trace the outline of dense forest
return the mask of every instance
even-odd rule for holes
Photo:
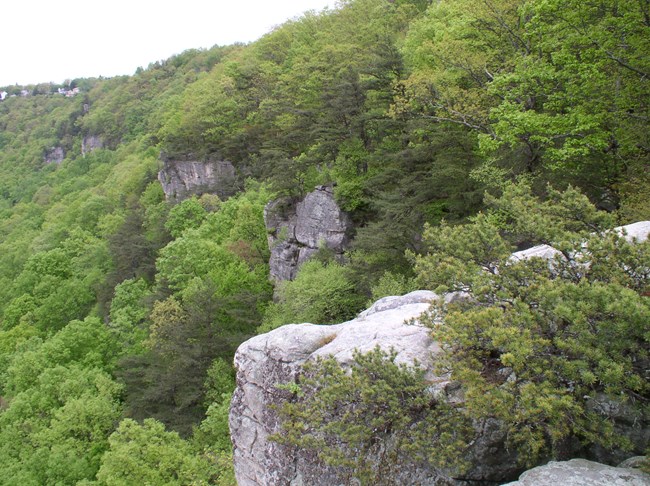
[[[516,269],[486,282],[475,269],[535,243],[575,243],[602,229],[650,218],[650,5],[642,0],[509,0],[342,0],[336,9],[310,13],[281,25],[252,44],[189,50],[126,76],[4,88],[8,95],[0,105],[0,483],[9,485],[82,484],[234,484],[227,414],[234,383],[233,352],[248,337],[288,322],[334,323],[351,318],[372,299],[420,288],[471,289],[490,308],[449,310],[449,343],[469,351],[457,355],[458,374],[484,401],[475,403],[476,410],[518,410],[520,424],[533,419],[522,400],[497,394],[471,368],[515,335],[500,325],[516,313],[538,323],[550,318],[543,306],[523,305],[530,297],[592,303],[593,310],[554,307],[554,315],[584,315],[589,324],[608,314],[607,337],[615,352],[595,346],[585,328],[557,346],[579,364],[522,360],[517,351],[540,348],[543,337],[517,340],[517,349],[501,354],[504,365],[557,370],[558,375],[579,376],[577,393],[627,394],[647,409],[650,393],[642,369],[648,358],[650,249],[646,243],[637,249],[606,239],[591,246],[617,262],[593,267],[588,277],[571,273],[576,286],[537,286],[526,294]],[[301,268],[295,280],[274,286],[269,275],[265,204],[279,197],[300,198],[320,184],[332,185],[337,202],[354,220],[355,236],[343,262],[322,251]],[[229,160],[241,176],[234,196],[223,200],[213,194],[167,202],[158,178],[162,157],[190,157],[201,160]],[[581,427],[583,441],[614,440],[611,430],[566,402],[534,405],[551,411],[525,433],[514,434],[527,458],[551,451],[560,440]],[[467,330],[468,320],[496,330],[490,343],[474,346]],[[606,303],[626,302],[619,315],[625,329],[615,330]],[[499,299],[514,303],[503,316],[487,319]],[[548,382],[536,381],[529,397],[540,394]],[[57,91],[62,87],[79,92],[67,97]],[[570,408],[572,424],[559,420]],[[579,349],[594,345],[592,354]]]

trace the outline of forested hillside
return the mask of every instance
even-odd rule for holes
[[[475,275],[471,252],[503,235],[511,246],[499,248],[498,259],[515,248],[566,240],[572,219],[581,220],[578,237],[616,225],[650,218],[650,83],[650,8],[646,2],[623,0],[592,3],[574,0],[343,0],[336,10],[306,14],[279,27],[252,44],[188,51],[124,77],[73,80],[64,86],[79,92],[67,97],[50,84],[0,88],[9,94],[0,104],[0,483],[9,485],[78,484],[233,484],[227,416],[234,375],[231,363],[236,346],[249,337],[287,322],[331,323],[353,317],[371,299],[423,287],[459,284],[454,278],[468,271],[479,294],[487,284]],[[341,263],[323,248],[293,281],[274,286],[269,278],[267,234],[263,218],[264,205],[280,196],[299,199],[319,185],[332,185],[339,206],[350,214],[355,228],[351,249]],[[213,194],[168,202],[157,178],[164,157],[231,161],[241,179],[234,196],[223,201]],[[622,292],[641,313],[648,314],[648,244],[632,260],[641,270],[635,277],[594,278],[628,289]],[[648,392],[642,373],[633,382],[613,385],[596,372],[572,369],[595,389],[633,394],[647,408]],[[614,360],[648,360],[648,328],[640,330]],[[518,224],[514,214],[535,214],[535,203],[551,208],[544,217]],[[453,228],[470,220],[475,230],[454,236]],[[525,447],[545,449],[545,436],[538,434]],[[492,397],[488,405],[505,407],[509,399]],[[454,256],[453,265],[440,255],[441,247]],[[567,293],[567,299],[601,298]],[[481,381],[462,365],[465,378]],[[473,242],[471,234],[493,237]],[[457,250],[464,241],[476,246]],[[600,300],[617,299],[614,291]],[[597,430],[582,438],[593,441]]]

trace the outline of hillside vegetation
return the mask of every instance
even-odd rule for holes
[[[461,331],[467,318],[495,329],[515,314],[543,323],[545,312],[526,302],[523,287],[480,278],[474,270],[485,263],[473,251],[493,242],[500,251],[485,261],[499,261],[516,246],[563,242],[576,228],[566,221],[580,220],[579,235],[650,217],[650,83],[650,12],[647,2],[606,0],[596,3],[573,0],[342,0],[336,10],[308,14],[280,26],[252,44],[187,51],[126,77],[72,80],[79,93],[66,98],[51,85],[2,88],[10,94],[0,104],[0,480],[7,485],[79,484],[233,484],[227,416],[233,384],[232,356],[239,343],[263,329],[294,321],[334,322],[354,316],[368,300],[424,286],[469,286],[485,299],[486,311],[450,311],[450,345],[464,349],[473,364],[489,359],[514,330],[497,331],[477,348]],[[606,320],[609,341],[620,345],[616,352],[580,359],[575,368],[553,357],[556,373],[579,376],[579,392],[627,393],[647,408],[648,389],[639,367],[648,357],[648,274],[650,249],[646,243],[632,261],[627,248],[620,261],[582,284],[580,274],[563,287],[547,286],[569,302],[599,300],[592,313],[606,314],[606,302],[624,298],[639,311],[624,324],[640,326],[633,334]],[[337,201],[356,223],[353,245],[343,265],[323,251],[273,298],[263,207],[277,196],[301,197],[320,184],[333,184]],[[577,403],[535,403],[547,413],[533,416],[517,390],[504,397],[463,361],[458,372],[484,400],[474,406],[504,410],[514,403],[529,436],[512,424],[515,440],[531,458],[552,448],[586,420]],[[161,155],[229,160],[247,181],[226,201],[208,194],[171,205],[157,180]],[[535,351],[581,356],[579,335],[567,330],[568,344],[533,341]],[[579,437],[590,442],[602,433],[612,442],[611,429],[599,422]],[[515,213],[531,214],[561,199],[560,208],[519,224]],[[495,312],[502,297],[518,303],[489,321],[482,312]],[[503,365],[524,367],[521,356],[510,350]],[[484,212],[488,201],[517,201],[494,212]],[[633,264],[644,270],[626,280],[624,270]],[[541,358],[523,376],[549,365]],[[588,314],[569,305],[556,313]],[[572,426],[558,419],[570,408]],[[529,393],[548,389],[542,378]],[[535,286],[535,299],[551,299]],[[602,282],[601,294],[589,285]]]

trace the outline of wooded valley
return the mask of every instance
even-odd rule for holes
[[[524,464],[561,456],[568,437],[607,448],[639,449],[617,436],[612,424],[585,405],[584,398],[601,392],[622,399],[648,416],[650,243],[634,245],[606,231],[617,226],[650,219],[650,5],[638,0],[342,0],[337,9],[308,14],[279,26],[254,43],[189,50],[124,77],[70,80],[65,89],[79,88],[74,96],[61,95],[54,84],[0,88],[8,94],[0,103],[0,483],[10,485],[235,484],[228,421],[230,398],[235,385],[232,359],[237,346],[250,337],[288,323],[332,324],[350,319],[376,299],[417,289],[470,291],[477,301],[444,310],[446,327],[431,322],[432,332],[455,353],[443,363],[468,389],[468,421],[488,412],[505,424]],[[351,220],[350,243],[342,259],[323,246],[301,267],[294,280],[272,281],[269,272],[270,251],[263,210],[271,200],[300,201],[318,186],[331,187],[337,204]],[[235,169],[229,198],[208,193],[167,198],[158,176],[165,160],[228,161]],[[506,268],[511,251],[549,243],[571,257],[560,272],[534,262]],[[327,440],[315,443],[335,464],[359,470],[362,484],[379,484],[364,465],[347,462],[326,447]],[[513,368],[523,386],[505,389],[486,372],[495,365]],[[462,456],[463,442],[442,432],[438,438],[444,461]],[[586,270],[572,264],[585,243],[591,251]],[[359,360],[370,368],[389,355]],[[289,421],[305,410],[286,410]]]

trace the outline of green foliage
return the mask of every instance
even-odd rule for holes
[[[560,458],[571,453],[576,438],[587,445],[597,444],[606,448],[644,449],[645,444],[632,444],[628,437],[615,430],[615,418],[609,415],[607,403],[624,403],[639,415],[650,391],[641,365],[648,357],[647,321],[650,316],[650,305],[640,293],[649,285],[650,244],[629,242],[615,231],[606,231],[606,224],[611,218],[594,210],[585,197],[572,189],[560,193],[549,189],[549,199],[541,202],[532,196],[526,185],[508,187],[499,199],[489,199],[494,211],[476,216],[470,224],[454,227],[428,228],[424,234],[430,252],[415,259],[418,282],[429,287],[470,292],[473,298],[437,309],[437,318],[431,320],[434,336],[448,351],[440,365],[465,387],[465,411],[470,418],[494,417],[502,422],[511,445],[519,451],[522,462],[532,463],[548,455]],[[521,260],[509,257],[513,241],[551,244],[560,251],[550,261],[538,258]]]
[[[10,395],[14,395],[30,388],[37,382],[41,373],[48,369],[58,366],[65,366],[74,363],[84,368],[110,369],[117,353],[117,343],[112,339],[108,330],[98,319],[89,317],[82,321],[72,321],[49,339],[43,342],[37,339],[31,340],[15,353],[12,361],[7,370],[7,380],[5,389]]]
[[[391,296],[403,295],[415,290],[417,290],[413,281],[400,274],[396,274],[389,272],[385,272],[371,290],[371,299],[366,305],[370,305],[376,301],[384,297]]]
[[[218,210],[208,216],[200,231],[202,238],[210,239],[223,246],[246,262],[252,267],[258,267],[268,262],[269,254],[263,215],[264,207],[271,198],[271,194],[265,185],[249,180],[245,192],[229,199],[218,206]]]
[[[128,347],[139,344],[146,336],[145,320],[148,316],[149,310],[144,301],[147,298],[151,296],[151,290],[149,284],[143,279],[129,279],[124,281],[115,287],[114,294],[110,307],[110,325],[111,331],[117,335],[117,338],[122,345]]]
[[[206,390],[205,397],[208,406],[205,419],[193,430],[192,443],[195,448],[202,451],[210,457],[219,467],[220,473],[218,484],[225,486],[235,486],[235,482],[232,455],[232,445],[230,435],[229,421],[230,405],[235,385],[234,371],[231,365],[221,358],[217,358],[207,371],[207,378],[204,385]]]
[[[101,466],[97,475],[97,484],[104,485],[160,484],[180,486],[188,484],[203,485],[211,484],[211,479],[218,473],[205,457],[194,454],[189,444],[182,440],[175,432],[167,432],[162,424],[152,419],[146,419],[141,425],[130,419],[124,419],[109,439],[109,449],[103,456]]]
[[[474,151],[475,137],[455,127],[446,126],[426,128],[423,124],[412,122],[407,128],[407,134],[387,144],[380,154],[374,155],[381,160],[381,168],[368,181],[366,190],[370,195],[372,212],[368,218],[368,222],[358,228],[353,244],[354,248],[360,251],[352,261],[352,265],[358,268],[356,280],[369,279],[368,288],[387,270],[409,276],[410,266],[404,257],[404,250],[421,251],[421,229],[424,223],[436,225],[444,218],[454,223],[472,214],[480,207],[482,196],[482,186],[469,178],[470,171],[479,163]],[[370,293],[367,287],[364,292]]]
[[[199,233],[190,231],[186,233],[184,237],[171,243],[160,252],[160,256],[157,261],[158,279],[176,292],[187,288],[190,293],[192,285],[200,285],[200,279],[208,280],[215,290],[221,296],[231,295],[245,289],[265,291],[265,282],[260,282],[260,271],[251,270],[246,262],[223,246],[216,243],[212,240],[202,238]]]
[[[204,386],[206,387],[206,401],[211,402],[217,402],[221,403],[223,400],[223,395],[232,393],[235,387],[235,382],[234,371],[231,364],[220,358],[215,360],[207,371],[207,378]]]
[[[207,409],[205,418],[198,427],[194,429],[193,433],[192,442],[196,447],[211,455],[219,455],[232,453],[232,445],[230,436],[229,421],[230,402],[233,394],[224,393],[220,399],[210,404]]]
[[[333,178],[337,183],[335,190],[335,194],[342,210],[350,212],[362,209],[367,203],[363,190],[365,185],[364,183],[368,176],[369,155],[365,149],[361,140],[354,139],[340,145],[338,155],[332,168],[331,174]]]
[[[184,435],[189,435],[195,425],[203,419],[207,408],[212,407],[211,416],[205,426],[205,434],[221,443],[227,442],[222,429],[226,423],[221,395],[232,391],[225,383],[214,383],[216,389],[205,390],[204,384],[209,368],[217,356],[230,359],[238,344],[253,333],[260,320],[260,308],[270,297],[271,287],[268,277],[268,251],[262,214],[268,195],[262,187],[253,185],[250,190],[218,205],[208,216],[197,200],[190,200],[189,208],[197,208],[205,218],[198,228],[184,230],[179,236],[160,251],[156,262],[157,270],[156,279],[163,296],[157,295],[147,319],[148,337],[144,342],[146,348],[140,356],[125,356],[120,364],[118,373],[127,384],[127,409],[130,416],[139,419],[153,417]],[[148,307],[136,302],[125,304],[130,315],[134,312],[141,316],[148,312]],[[129,292],[137,290],[132,283],[127,285]],[[171,210],[183,207],[186,201]],[[217,374],[211,374],[217,381]]]
[[[650,205],[648,205],[646,195],[650,189],[650,177],[642,174],[637,175],[633,175],[620,184],[621,190],[621,196],[620,207],[618,211],[618,217],[624,225],[638,221],[650,220]]]
[[[119,402],[121,386],[116,383],[103,371],[97,368],[87,367],[78,362],[63,366],[55,365],[46,369],[32,382],[8,400],[8,406],[0,412],[0,465],[3,471],[3,481],[7,484],[71,484],[84,479],[93,479],[99,467],[100,460],[108,445],[107,440],[122,412]]]
[[[325,264],[317,260],[310,260],[302,265],[295,280],[282,282],[277,285],[276,290],[278,302],[270,305],[265,314],[265,320],[259,332],[267,331],[287,323],[309,322],[321,324],[330,324],[346,320],[353,317],[363,305],[361,298],[354,292],[354,284],[350,277],[346,267],[335,262]]]
[[[591,323],[605,321],[609,311],[592,303],[617,298],[633,309],[639,305],[625,289],[646,293],[647,247],[626,245],[613,235],[601,236],[612,221],[593,210],[572,190],[560,194],[545,186],[575,184],[624,223],[648,218],[648,59],[647,12],[632,0],[594,5],[576,1],[350,0],[331,10],[294,19],[251,44],[188,51],[138,70],[134,76],[71,81],[83,93],[70,99],[51,92],[59,86],[46,83],[25,87],[32,95],[9,97],[0,103],[0,371],[3,481],[12,484],[69,484],[93,479],[123,392],[96,385],[114,371],[125,381],[126,413],[141,420],[151,416],[188,435],[194,430],[193,450],[219,471],[211,473],[210,482],[233,483],[226,430],[227,395],[232,385],[226,368],[238,343],[254,333],[265,311],[263,331],[289,321],[334,322],[352,317],[366,298],[410,291],[414,275],[404,250],[417,260],[418,285],[466,288],[496,303],[515,290],[493,286],[517,270],[520,293],[585,299],[584,307],[548,311]],[[277,195],[301,196],[323,183],[335,183],[336,199],[352,215],[357,231],[348,266],[322,262],[307,264],[296,280],[278,289],[279,302],[271,304],[264,205]],[[245,191],[224,201],[209,193],[174,206],[166,202],[157,174],[161,149],[169,155],[230,160],[247,181]],[[534,242],[552,242],[572,264],[556,263],[575,286],[553,287],[546,266],[535,267],[535,281],[526,269],[502,264],[512,248]],[[595,351],[588,367],[597,366],[597,385],[613,393],[617,379],[631,390],[634,370],[623,380],[600,351]],[[502,195],[491,213],[474,218],[471,235],[457,225],[482,207],[481,194],[485,186]],[[548,202],[533,201],[528,190],[507,185],[506,179],[527,172],[535,194],[543,194]],[[84,137],[101,139],[103,148],[81,154]],[[437,240],[430,228],[422,240],[423,223],[437,227],[444,218]],[[574,254],[581,240],[588,241],[589,255]],[[61,164],[51,162],[54,149],[65,154]],[[540,314],[524,308],[520,314],[531,320]],[[509,269],[486,275],[483,267]],[[17,95],[23,87],[11,86],[4,90]]]
[[[358,482],[362,484],[391,484],[403,463],[428,463],[448,470],[463,467],[462,453],[469,437],[468,421],[446,403],[437,401],[431,394],[422,369],[416,365],[411,367],[395,363],[396,352],[387,353],[377,348],[366,354],[356,353],[349,370],[344,369],[334,358],[322,358],[304,365],[298,383],[299,393],[283,404],[278,411],[282,420],[282,433],[275,434],[272,439],[282,444],[312,451],[327,464],[339,468],[341,480],[347,483]]]
[[[516,173],[525,172],[560,183],[570,181],[583,187],[595,199],[601,197],[603,188],[616,191],[618,184],[647,164],[648,92],[646,79],[649,68],[645,53],[648,49],[647,12],[634,1],[606,2],[597,6],[580,2],[541,2],[502,0],[478,3],[465,0],[449,0],[434,3],[423,17],[412,24],[404,48],[404,54],[412,70],[395,110],[396,114],[415,112],[428,119],[458,124],[480,133],[481,153]]]
[[[165,227],[170,233],[175,238],[179,237],[185,230],[198,228],[208,214],[195,196],[180,203],[171,209],[168,215]]]

